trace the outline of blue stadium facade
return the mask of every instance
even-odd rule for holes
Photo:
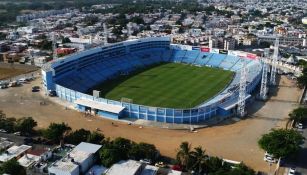
[[[249,93],[246,98],[250,98],[250,94],[256,87],[260,83],[262,67],[260,61],[252,54],[236,51],[230,51],[171,44],[169,37],[156,37],[154,38],[145,38],[117,43],[95,48],[74,54],[44,65],[42,69],[42,78],[46,90],[52,90],[56,91],[58,97],[75,105],[78,110],[83,111],[92,110],[97,114],[107,118],[118,119],[127,117],[131,118],[170,123],[195,123],[204,122],[215,117],[220,119],[229,117],[235,114],[238,98],[238,90],[240,75],[240,70],[245,61],[248,67],[247,92]],[[231,83],[221,92],[209,100],[191,109],[177,109],[146,106],[137,104],[116,101],[92,96],[85,93],[94,86],[108,79],[144,66],[153,64],[160,62],[175,62],[200,66],[218,67],[222,69],[234,71],[235,75]]]

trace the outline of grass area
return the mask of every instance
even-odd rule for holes
[[[37,69],[37,68],[30,69],[26,69],[12,68],[4,68],[0,67],[0,80],[12,77],[23,74],[31,72]]]
[[[106,81],[93,88],[101,91],[102,97],[115,100],[119,100],[123,97],[132,99],[133,103],[151,106],[167,107],[172,108],[189,108],[194,107],[206,100],[214,96],[228,85],[232,79],[233,72],[220,69],[205,67],[199,67],[175,63],[167,63],[165,64],[155,65],[148,68],[136,71],[128,75],[122,75],[114,79]]]

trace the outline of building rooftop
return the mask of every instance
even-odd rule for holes
[[[91,169],[90,167],[90,171],[89,169],[88,172],[84,175],[100,175],[106,172],[107,170],[108,169],[103,166],[99,165],[94,165]]]
[[[155,166],[150,165],[146,165],[141,174],[142,175],[156,175],[159,168]]]
[[[94,144],[83,142],[82,142],[73,149],[75,150],[82,151],[90,153],[95,153],[103,146],[95,144]]]
[[[108,175],[134,175],[138,172],[142,165],[141,163],[133,160],[129,160],[125,161],[121,161],[113,165],[105,174]]]
[[[4,138],[2,138],[1,136],[0,141],[0,149],[5,149],[13,145],[15,143],[8,141],[8,139]]]
[[[81,142],[81,143],[74,148],[74,149],[61,159],[52,164],[49,168],[54,169],[58,169],[65,172],[71,172],[78,168],[78,164],[82,164],[87,158],[98,151],[101,147],[101,145],[91,144],[92,143]]]
[[[22,145],[18,146],[13,146],[8,149],[6,150],[8,151],[6,151],[0,155],[0,162],[5,162],[15,157],[18,157],[19,156],[28,150],[32,148],[32,146],[25,145]]]
[[[117,105],[109,104],[95,101],[86,99],[79,99],[75,100],[75,103],[81,105],[97,109],[113,113],[118,114],[123,110],[124,110],[124,107]]]
[[[169,171],[167,175],[181,175],[183,173],[180,171],[173,170]]]
[[[30,154],[25,154],[24,156],[19,159],[18,160],[19,164],[22,166],[27,168],[28,167],[29,167],[38,161],[39,161],[40,157],[41,156],[38,156]]]

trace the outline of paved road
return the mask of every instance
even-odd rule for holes
[[[0,137],[6,138],[15,143],[16,145],[20,145],[24,143],[24,138],[26,137],[21,136],[17,136],[13,134],[0,133]]]
[[[303,145],[303,147],[300,151],[298,155],[298,156],[297,160],[295,164],[299,173],[302,175],[307,175],[307,126],[306,128],[307,124],[307,123],[305,123],[305,127],[303,131],[303,136],[305,137],[305,141]]]
[[[304,124],[305,128],[303,129],[303,133],[302,133],[305,138],[305,141],[303,145],[302,144],[302,148],[292,160],[287,160],[286,164],[284,165],[285,169],[285,171],[281,173],[278,174],[281,175],[288,175],[289,168],[291,167],[295,167],[297,172],[296,171],[296,175],[307,175],[307,127],[307,123]]]

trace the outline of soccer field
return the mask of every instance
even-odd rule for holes
[[[94,89],[101,90],[102,97],[120,101],[122,97],[132,99],[133,103],[151,106],[175,108],[190,108],[196,106],[215,95],[227,86],[232,79],[234,73],[233,72],[215,68],[193,66],[176,63],[168,63],[164,64],[156,65],[146,69],[137,71],[128,75],[123,75],[111,80],[109,80],[95,87]]]

